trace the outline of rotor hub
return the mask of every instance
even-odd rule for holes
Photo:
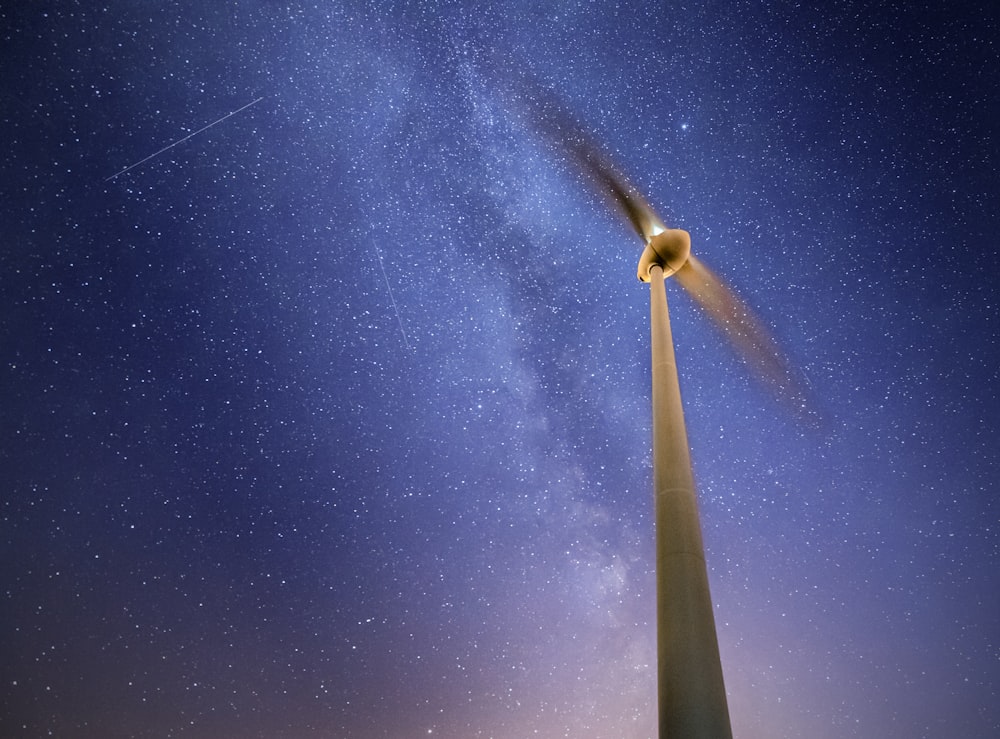
[[[637,274],[639,280],[643,282],[650,282],[649,271],[653,265],[658,265],[663,269],[664,277],[668,277],[678,271],[688,260],[690,253],[690,234],[682,229],[667,229],[650,238],[640,258]]]

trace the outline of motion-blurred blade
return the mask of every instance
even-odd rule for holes
[[[775,342],[751,310],[733,291],[728,285],[702,262],[692,255],[681,269],[675,273],[674,277],[719,328],[755,375],[761,380],[800,416],[808,415],[804,393],[790,366],[785,362]]]
[[[526,74],[507,81],[512,85],[517,104],[531,120],[533,127],[559,148],[569,154],[572,164],[586,179],[591,187],[627,219],[639,236],[646,242],[666,228],[662,220],[611,160],[557,99],[554,92],[544,89]]]
[[[594,188],[629,221],[639,236],[648,243],[651,238],[667,228],[652,208],[594,143],[579,136],[565,143],[578,169],[587,177]]]
[[[561,103],[554,92],[541,86],[529,73],[505,68],[497,76],[506,92],[509,103],[519,108],[531,122],[532,127],[568,156],[570,162],[585,178],[590,186],[627,220],[647,245],[639,264],[639,279],[643,281],[650,261],[655,261],[665,268],[674,269],[673,275],[719,328],[755,375],[773,391],[780,401],[786,403],[801,420],[816,421],[815,411],[810,408],[799,377],[783,359],[774,341],[753,313],[720,278],[694,256],[690,256],[679,269],[654,248],[650,255],[651,240],[668,229],[653,209],[596,142],[588,134]]]

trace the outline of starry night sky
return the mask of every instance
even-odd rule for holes
[[[589,131],[671,225],[691,231],[694,250],[753,306],[805,380],[820,424],[801,424],[753,376],[684,293],[668,287],[726,682],[736,737],[996,737],[1000,731],[1000,276],[997,155],[1000,142],[1000,23],[991,3],[794,3],[499,0],[495,2],[66,2],[17,2],[1,9],[0,186],[0,735],[7,737],[652,737],[655,732],[655,645],[647,288],[634,279],[641,243],[503,93],[505,73],[529,75]]]

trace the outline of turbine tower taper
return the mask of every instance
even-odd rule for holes
[[[653,429],[653,466],[656,545],[657,644],[659,737],[663,738],[724,739],[732,736],[710,592],[695,489],[681,398],[664,282],[665,270],[659,261],[653,261],[647,271],[650,292]]]

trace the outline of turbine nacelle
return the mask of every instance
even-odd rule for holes
[[[688,260],[690,255],[690,234],[682,229],[667,229],[656,233],[650,238],[640,258],[637,272],[637,276],[640,281],[649,283],[650,279],[649,271],[653,265],[659,265],[663,269],[664,277],[668,277],[681,269]]]

